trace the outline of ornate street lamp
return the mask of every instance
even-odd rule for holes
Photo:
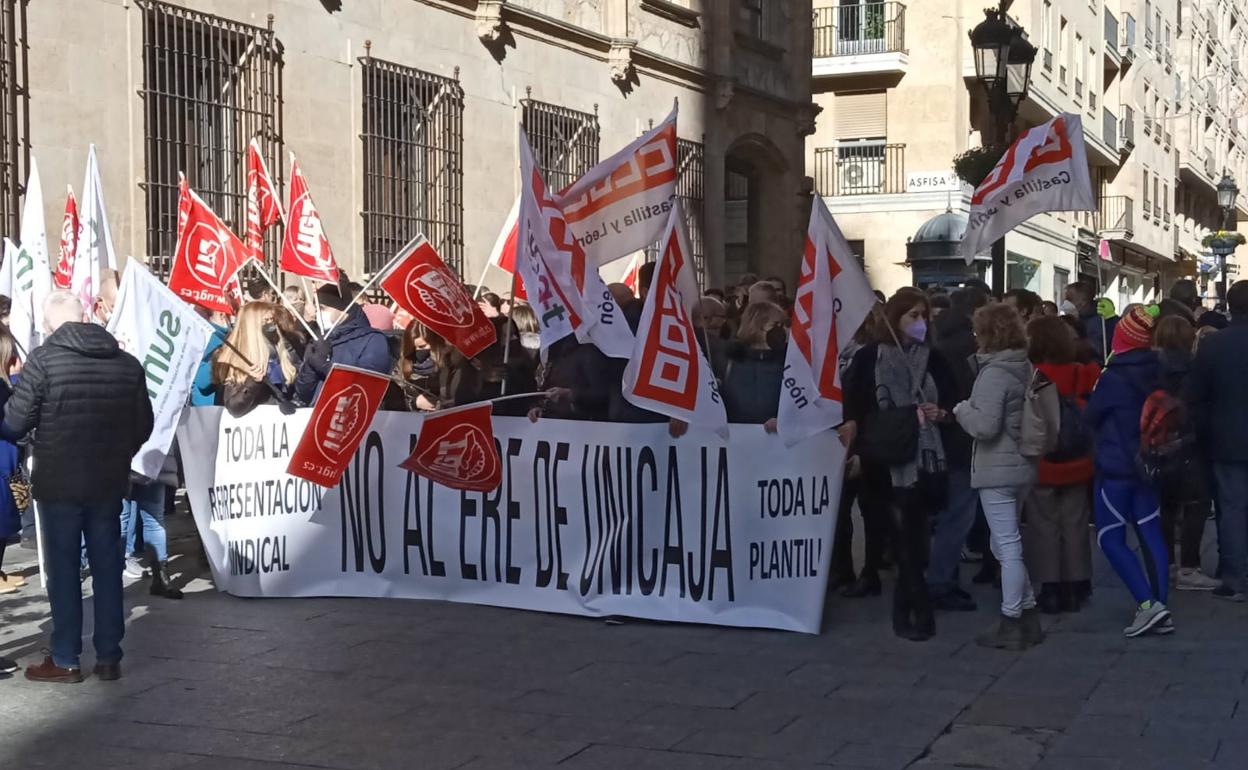
[[[1009,141],[1009,131],[1020,107],[1027,97],[1032,65],[1037,53],[1036,47],[1030,44],[1023,29],[1009,20],[1006,13],[1010,0],[1001,0],[998,9],[985,9],[985,19],[970,31],[969,35],[974,54],[976,77],[987,95],[992,134],[991,143],[1004,145]],[[992,246],[992,289],[999,296],[1005,292],[1005,238],[1000,238]]]
[[[1211,250],[1220,261],[1220,272],[1218,290],[1220,302],[1225,303],[1227,294],[1227,263],[1229,256],[1233,254],[1239,240],[1235,231],[1236,226],[1235,208],[1239,190],[1234,180],[1227,172],[1216,186],[1218,204],[1222,212],[1222,226],[1211,245]]]
[[[1225,174],[1217,185],[1217,197],[1219,207],[1223,210],[1224,214],[1228,214],[1235,206],[1239,190],[1233,178],[1229,174]]]

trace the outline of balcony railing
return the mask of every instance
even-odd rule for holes
[[[905,193],[905,144],[862,143],[815,149],[815,180],[821,195],[838,196]]]
[[[905,5],[899,2],[873,2],[814,9],[814,44],[813,56],[817,58],[898,52],[905,49],[904,31]]]
[[[1151,135],[1153,128],[1153,120],[1151,116],[1146,113],[1143,117],[1143,132],[1146,136]]]
[[[1104,9],[1104,37],[1107,50],[1115,54],[1118,54],[1119,32],[1119,24],[1117,19],[1111,11]]]
[[[1127,196],[1108,196],[1100,199],[1098,205],[1096,229],[1101,232],[1120,232],[1129,233],[1133,232],[1133,199]]]
[[[1118,149],[1118,118],[1109,110],[1105,108],[1102,112],[1102,138],[1104,142],[1114,149]]]
[[[1159,200],[1153,200],[1153,216],[1154,220],[1160,222],[1162,218],[1162,208]]]
[[[1135,136],[1134,113],[1133,108],[1127,105],[1121,105],[1122,113],[1122,117],[1119,124],[1119,145],[1121,149],[1129,152],[1135,145]]]

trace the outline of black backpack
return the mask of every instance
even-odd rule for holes
[[[1082,411],[1073,396],[1062,395],[1059,391],[1059,428],[1056,446],[1044,459],[1049,462],[1058,463],[1070,462],[1087,456],[1092,452],[1093,442],[1092,433],[1084,421]]]

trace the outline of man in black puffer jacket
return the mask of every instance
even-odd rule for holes
[[[124,632],[120,522],[121,502],[128,492],[131,459],[149,437],[154,423],[143,366],[131,355],[121,350],[114,338],[100,326],[81,322],[84,312],[81,302],[70,292],[61,290],[50,294],[44,306],[45,324],[51,336],[30,354],[4,410],[2,434],[12,441],[34,431],[32,485],[40,516],[52,618],[51,653],[41,665],[26,669],[26,678],[35,681],[70,683],[81,681],[82,595],[79,577],[80,543],[85,539],[93,579],[95,674],[104,681],[120,677],[121,642]]]

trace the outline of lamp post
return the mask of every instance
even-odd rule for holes
[[[1230,232],[1236,227],[1235,208],[1239,190],[1233,178],[1225,172],[1217,187],[1217,196],[1218,204],[1222,212],[1222,220],[1220,230]],[[1228,257],[1234,253],[1235,243],[1234,239],[1218,239],[1228,241],[1224,248],[1214,248],[1214,254],[1220,258],[1220,273],[1218,289],[1219,301],[1224,304],[1227,296],[1227,265]]]
[[[969,32],[973,50],[977,81],[981,84],[987,97],[990,120],[990,140],[992,144],[1005,145],[1010,139],[1010,131],[1020,106],[1027,96],[1031,72],[1037,49],[1028,42],[1025,31],[1008,19],[1006,12],[1011,0],[1001,0],[998,9],[985,9],[985,19]],[[1006,257],[1004,236],[992,245],[992,290],[999,296],[1005,292]]]

